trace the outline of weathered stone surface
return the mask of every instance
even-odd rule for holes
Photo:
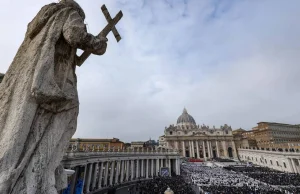
[[[0,185],[0,194],[56,194],[64,185],[65,174],[61,173],[61,169],[57,169],[63,156],[65,148],[76,129],[79,101],[78,103],[77,82],[75,72],[77,61],[76,50],[79,48],[100,55],[106,51],[106,38],[97,38],[87,33],[84,23],[84,13],[80,6],[72,0],[63,0],[58,3],[54,3],[44,6],[33,20],[29,23],[25,38],[0,85]]]

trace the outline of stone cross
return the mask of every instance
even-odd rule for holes
[[[105,4],[101,6],[101,9],[108,23],[103,30],[99,33],[98,37],[106,37],[110,31],[112,31],[118,43],[121,39],[121,37],[117,30],[115,26],[120,20],[123,16],[123,15],[122,11],[119,11],[117,15],[112,19],[105,5]],[[79,60],[77,65],[80,66],[81,66],[84,62],[91,54],[90,52],[86,51],[82,53],[82,54],[79,58]]]

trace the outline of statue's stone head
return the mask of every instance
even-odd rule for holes
[[[85,19],[85,14],[82,8],[81,7],[76,1],[72,0],[62,0],[58,3],[62,4],[66,5],[66,6],[75,8],[79,13],[82,18]]]

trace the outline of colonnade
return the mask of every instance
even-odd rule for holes
[[[206,161],[206,160],[217,157],[222,158],[237,158],[237,154],[234,141],[224,140],[172,140],[168,142],[169,147],[171,147],[181,151],[181,155],[185,157],[188,157],[202,159]]]
[[[123,183],[137,180],[142,179],[149,179],[159,175],[161,167],[169,167],[169,176],[171,176],[171,171],[173,174],[180,175],[180,161],[179,157],[147,157],[123,158],[121,157],[117,159],[109,158],[94,162],[90,162],[80,165],[72,167],[75,172],[69,179],[70,194],[75,193],[75,189],[79,182],[82,182],[82,193],[88,193],[105,188],[109,186],[122,184]]]
[[[296,173],[300,174],[300,152],[291,152],[275,151],[252,149],[245,149],[239,148],[238,151],[239,155],[239,159],[246,162],[250,162],[257,165],[262,166],[285,172]]]

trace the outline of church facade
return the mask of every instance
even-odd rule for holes
[[[174,149],[180,152],[181,156],[185,157],[201,159],[206,161],[215,158],[237,158],[237,152],[232,133],[232,128],[226,124],[224,126],[220,126],[220,128],[211,127],[204,125],[197,125],[193,117],[189,114],[185,108],[182,113],[177,120],[177,124],[168,126],[170,127],[165,127],[164,135],[159,137],[159,146]]]

